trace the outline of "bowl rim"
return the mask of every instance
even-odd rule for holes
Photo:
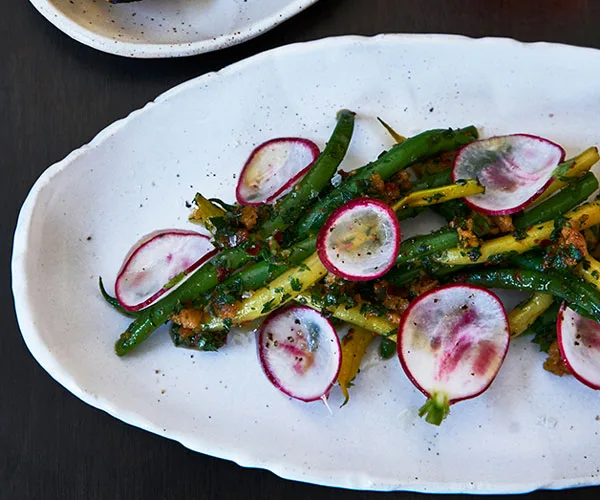
[[[256,37],[274,28],[317,2],[319,0],[292,0],[283,8],[269,16],[251,24],[238,31],[192,42],[186,42],[170,44],[164,43],[135,43],[122,41],[99,34],[76,22],[70,18],[54,5],[53,0],[30,0],[31,4],[53,25],[73,39],[90,47],[106,53],[131,58],[166,58],[191,56],[223,49],[238,44]]]

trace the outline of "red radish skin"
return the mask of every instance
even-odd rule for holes
[[[600,389],[600,323],[582,316],[563,303],[559,312],[557,324],[557,333],[559,349],[563,360],[567,365],[569,369],[578,380],[589,387],[596,390]]]
[[[317,249],[320,260],[328,271],[347,280],[358,281],[373,280],[383,275],[392,268],[399,250],[401,235],[401,229],[395,212],[382,201],[371,198],[360,198],[351,201],[335,210],[329,217],[320,231],[317,240]],[[354,240],[343,241],[354,231],[360,234],[361,229],[366,232],[372,228],[374,223],[379,224],[371,236],[364,236],[358,246],[353,246]]]
[[[479,140],[462,147],[456,155],[452,172],[453,182],[463,179],[476,179],[486,188],[485,193],[468,197],[464,200],[472,209],[491,215],[507,215],[520,211],[536,199],[552,181],[555,169],[565,159],[565,151],[561,146],[546,139],[528,134],[515,134],[504,136],[500,136]]]
[[[207,236],[195,232],[182,230],[167,230],[153,233],[145,237],[136,244],[128,254],[118,274],[115,285],[115,293],[119,302],[124,309],[131,312],[138,311],[150,305],[166,293],[175,288],[178,283],[173,286],[169,286],[169,282],[180,275],[187,276],[209,259],[214,256],[217,252]]]
[[[236,190],[236,200],[242,205],[255,205],[270,204],[289,191],[308,171],[320,154],[319,146],[307,139],[292,137],[285,137],[270,140],[260,145],[253,150],[241,171]]]
[[[399,327],[397,350],[401,365],[410,380],[428,399],[420,411],[420,416],[426,415],[427,422],[437,425],[446,417],[451,404],[478,396],[488,388],[496,376],[508,350],[510,338],[508,318],[500,300],[489,290],[471,285],[451,284],[430,291],[413,300],[403,315]]]
[[[258,356],[266,376],[273,385],[288,396],[306,402],[312,402],[326,397],[337,378],[341,363],[341,345],[335,329],[327,319],[314,309],[304,306],[291,306],[270,314],[260,328],[258,336]]]

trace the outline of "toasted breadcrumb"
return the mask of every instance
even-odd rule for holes
[[[383,304],[387,309],[397,311],[401,313],[406,310],[410,302],[405,298],[398,296],[391,295],[387,295],[383,300]]]
[[[545,261],[545,266],[549,268],[555,268],[559,267],[563,269],[567,269],[576,265],[580,260],[588,255],[588,250],[584,235],[579,231],[569,225],[564,225],[560,230],[557,240],[547,251]]]
[[[255,227],[258,219],[258,215],[257,210],[254,206],[244,206],[241,210],[240,222],[250,231]]]
[[[510,215],[500,215],[498,216],[491,216],[490,218],[493,225],[498,228],[500,233],[510,233],[514,231],[514,227],[512,219]]]
[[[340,278],[335,275],[332,273],[327,273],[324,278],[323,282],[326,287],[332,285],[337,284],[340,282]]]
[[[400,198],[400,188],[395,182],[389,182],[384,185],[385,189],[384,190],[384,201],[387,203],[392,203]]]
[[[413,184],[411,180],[411,173],[407,170],[401,170],[393,176],[393,179],[398,186],[400,190],[404,192],[408,191],[412,188]]]
[[[222,304],[220,307],[219,312],[219,316],[222,318],[226,319],[230,318],[234,318],[239,308],[239,304],[240,303],[236,302],[232,304]]]
[[[181,327],[177,332],[180,338],[185,339],[189,339],[193,337],[194,337],[195,333],[193,329]]]
[[[171,315],[170,320],[174,323],[179,325],[185,329],[189,329],[192,330],[198,327],[203,321],[204,313],[200,310],[193,308],[185,308],[177,313]]]
[[[576,249],[580,251],[584,257],[588,255],[587,244],[584,235],[579,231],[567,225],[562,227],[558,243],[561,246],[566,246],[573,245]]]
[[[423,277],[411,283],[409,287],[409,291],[415,295],[419,296],[439,286],[439,282],[437,280],[433,279],[426,275],[423,276]]]
[[[382,178],[379,173],[375,173],[370,177],[371,185],[371,186],[376,193],[381,194],[383,195],[385,190],[385,184]]]
[[[463,219],[459,222],[453,220],[450,224],[451,226],[456,228],[459,238],[459,243],[461,247],[466,248],[472,248],[479,247],[481,243],[479,239],[473,231],[473,221],[470,217],[466,219]]]
[[[546,360],[543,365],[544,369],[554,374],[562,377],[564,375],[570,375],[571,373],[569,369],[561,357],[560,352],[557,341],[556,340],[551,343],[548,353],[548,356]]]

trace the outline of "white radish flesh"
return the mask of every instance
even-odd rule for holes
[[[236,191],[237,202],[243,205],[260,205],[266,203],[271,203],[291,189],[293,185],[303,177],[320,154],[318,146],[309,140],[298,138],[278,138],[266,142],[256,148],[251,154],[241,172]]]
[[[454,181],[470,179],[477,179],[485,189],[484,193],[471,196],[465,200],[473,209],[491,215],[502,215],[514,213],[524,208],[543,192],[552,180],[555,169],[564,160],[565,152],[560,146],[544,138],[525,134],[516,134],[479,140],[464,146],[456,156],[452,173]]]
[[[129,311],[138,311],[148,306],[173,288],[186,276],[215,254],[216,250],[208,237],[195,232],[175,230],[169,230],[151,234],[138,242],[129,253],[118,275],[115,286],[116,297],[123,308]]]
[[[501,302],[494,294],[485,289],[469,285],[454,284],[435,289],[415,299],[404,313],[400,324],[398,338],[398,355],[404,371],[416,387],[429,398],[421,413],[427,415],[427,421],[439,425],[448,412],[452,403],[477,396],[487,389],[497,374],[507,352],[510,336],[508,318]]]
[[[259,358],[265,373],[272,384],[284,393],[294,398],[307,402],[325,398],[337,378],[341,361],[341,347],[336,331],[328,320],[315,310],[304,306],[294,306],[272,313],[261,326],[258,337],[258,346]]]
[[[398,220],[393,210],[383,202],[369,198],[360,198],[347,203],[332,213],[319,233],[317,243],[319,258],[328,271],[345,279],[357,281],[372,280],[385,274],[394,264],[399,249],[401,234]]]
[[[594,389],[600,389],[600,323],[582,316],[563,304],[559,313],[557,325],[557,333],[559,348],[563,359],[576,378],[586,385]]]

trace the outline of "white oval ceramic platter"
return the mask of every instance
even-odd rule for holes
[[[393,143],[375,119],[380,116],[406,136],[430,128],[478,125],[483,135],[523,132],[545,136],[564,145],[570,155],[597,143],[600,130],[600,51],[547,44],[526,45],[505,39],[470,40],[462,37],[385,35],[373,38],[345,37],[289,46],[267,52],[176,87],[142,109],[104,130],[90,143],[48,169],[36,183],[22,208],[14,241],[13,288],[20,327],[31,353],[57,381],[83,400],[131,424],[178,441],[192,449],[249,466],[266,468],[285,478],[349,488],[382,490],[399,489],[442,492],[521,492],[537,488],[559,488],[599,483],[600,395],[570,377],[559,378],[542,370],[544,357],[526,337],[514,342],[496,381],[482,397],[457,404],[441,427],[431,426],[416,416],[424,398],[405,377],[396,358],[382,363],[372,351],[355,382],[349,404],[340,409],[342,398],[337,386],[331,396],[332,417],[321,403],[307,404],[287,398],[270,385],[257,362],[254,335],[232,334],[229,344],[216,354],[173,348],[165,326],[125,359],[113,355],[113,343],[129,322],[105,304],[98,293],[97,278],[102,274],[110,291],[124,254],[140,236],[160,228],[189,228],[187,203],[197,191],[233,201],[236,177],[253,147],[276,136],[303,136],[325,145],[341,107],[357,111],[357,129],[343,167],[347,169],[365,164]],[[422,219],[403,225],[404,236],[430,230]]]
[[[262,0],[258,1],[236,0],[147,0],[113,5],[104,0],[30,0],[37,10],[56,27],[74,39],[98,50],[127,57],[148,58],[176,57],[193,55],[225,48],[255,37],[273,28],[313,4],[318,0]]]

